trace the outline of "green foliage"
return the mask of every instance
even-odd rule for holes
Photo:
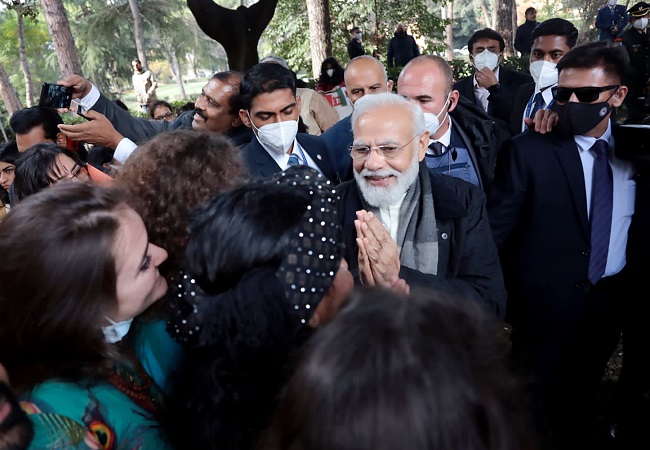
[[[526,74],[530,74],[529,67],[529,59],[528,55],[524,56],[513,56],[503,60],[500,65],[505,68],[516,71]]]
[[[456,58],[449,62],[452,69],[454,82],[461,79],[473,75],[473,65],[466,59],[460,58]]]
[[[332,44],[332,54],[344,68],[349,60],[347,45],[350,39],[350,30],[354,25],[362,28],[364,48],[367,54],[373,54],[383,61],[386,61],[386,49],[397,22],[401,21],[407,24],[410,33],[423,42],[421,53],[429,53],[441,50],[445,22],[436,14],[443,1],[423,0],[330,0]],[[283,57],[294,71],[310,70],[309,26],[305,1],[299,0],[279,0],[274,17],[262,36],[260,44],[260,53],[262,57],[272,53]]]
[[[24,33],[27,58],[30,64],[30,70],[34,84],[37,90],[36,95],[40,92],[40,83],[45,82],[53,82],[60,78],[57,61],[53,67],[47,63],[46,56],[54,53],[52,48],[47,25],[41,12],[36,20],[24,19]],[[17,15],[14,10],[5,10],[0,13],[0,59],[19,98],[24,104],[25,98],[25,83],[19,60],[19,49]]]

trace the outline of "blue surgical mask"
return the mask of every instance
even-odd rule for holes
[[[119,322],[115,322],[109,318],[105,317],[111,325],[102,328],[105,337],[105,341],[112,344],[121,341],[126,335],[130,329],[131,325],[134,319],[132,318],[128,320]]]

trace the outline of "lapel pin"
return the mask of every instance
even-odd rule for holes
[[[322,160],[322,158],[320,154],[318,154],[317,157],[318,160]]]

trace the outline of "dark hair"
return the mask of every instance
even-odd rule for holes
[[[173,108],[170,103],[164,100],[158,100],[154,102],[149,106],[148,111],[150,118],[155,119],[154,115],[155,109],[159,106],[165,106],[172,112],[174,112]]]
[[[344,80],[344,70],[338,62],[334,57],[327,57],[322,61],[321,68],[319,78],[319,82],[328,85],[337,85],[341,84]],[[331,77],[327,74],[326,70],[329,64],[334,70],[334,71]]]
[[[189,101],[187,102],[181,106],[179,110],[180,112],[191,111],[195,109],[195,102]]]
[[[356,34],[356,32],[360,31],[360,28],[357,26],[356,26],[351,29],[351,34]]]
[[[565,36],[566,45],[570,48],[575,47],[578,37],[578,29],[570,22],[561,18],[551,18],[541,23],[532,30],[532,40],[534,40],[541,36]]]
[[[14,387],[21,392],[49,379],[60,378],[76,381],[102,375],[110,363],[110,352],[101,330],[102,319],[117,305],[116,283],[117,279],[113,246],[119,226],[118,209],[127,207],[119,190],[96,187],[89,183],[62,183],[21,201],[1,223],[0,252],[3,256],[0,272],[3,287],[0,291],[0,360],[11,374]]]
[[[142,145],[130,156],[116,176],[116,184],[128,192],[128,202],[142,218],[148,233],[150,242],[167,250],[169,257],[160,267],[160,271],[166,278],[175,273],[181,268],[188,237],[188,211],[198,207],[211,198],[242,183],[247,177],[247,172],[238,151],[226,137],[208,131],[188,130],[176,130],[156,136]]]
[[[239,94],[243,73],[236,71],[230,70],[215,73],[212,78],[231,85],[236,88],[232,95],[228,98],[229,110],[229,115],[238,116],[240,108],[240,94]]]
[[[15,166],[15,162],[20,156],[17,146],[15,141],[10,141],[5,143],[0,146],[0,162],[11,164]],[[0,206],[8,205],[10,200],[9,196],[9,192],[4,189],[5,188],[0,187]]]
[[[525,11],[525,15],[528,15],[529,12],[535,12],[536,14],[536,9],[533,7],[528,7]]]
[[[104,164],[113,162],[114,153],[114,149],[109,147],[99,146],[93,146],[88,152],[88,163],[93,165],[94,167],[101,168]]]
[[[139,64],[141,64],[141,61],[139,59],[135,58],[131,61],[133,62],[131,63],[136,62]]]
[[[277,268],[283,258],[284,250],[288,243],[287,230],[303,216],[311,198],[304,191],[287,186],[278,186],[271,189],[267,185],[241,187],[216,198],[197,211],[192,217],[189,228],[191,237],[187,247],[187,269],[207,292],[214,293],[229,289],[239,281],[242,275],[257,267]],[[205,253],[204,248],[213,248],[212,252]],[[251,245],[251,239],[255,239],[255,245]],[[229,245],[219,245],[224,242]]]
[[[468,49],[471,55],[473,52],[473,47],[476,42],[482,39],[498,40],[500,48],[500,52],[503,52],[505,48],[505,42],[502,36],[496,31],[492,29],[488,28],[484,28],[475,32],[470,38],[468,42]]]
[[[291,70],[287,69],[279,64],[259,63],[243,74],[240,86],[240,101],[241,109],[250,110],[254,98],[263,93],[270,93],[282,89],[290,89],[294,97],[296,96],[296,88],[294,76]]]
[[[16,160],[21,156],[18,150],[17,145],[15,141],[10,141],[0,145],[0,161],[11,164],[15,164]]]
[[[55,176],[57,163],[56,159],[59,154],[64,154],[72,159],[80,166],[85,166],[76,153],[52,143],[47,142],[33,145],[23,153],[16,162],[16,177],[13,185],[16,198],[19,200],[36,193],[56,183],[58,180]]]
[[[472,300],[448,292],[417,289],[407,296],[379,288],[367,288],[356,290],[332,322],[319,329],[304,349],[300,362],[284,391],[272,425],[262,440],[261,448],[267,450],[327,449],[350,450],[390,449],[485,450],[518,450],[535,448],[523,394],[524,388],[519,378],[508,369],[508,341],[500,324],[487,315]]]
[[[129,111],[128,106],[122,101],[118,99],[115,99],[113,102],[118,106],[123,109],[127,111]]]
[[[43,128],[45,136],[48,140],[56,141],[57,135],[60,131],[58,125],[63,124],[63,120],[56,110],[51,108],[43,108],[35,106],[16,111],[12,114],[10,120],[10,127],[14,134],[26,134],[39,125]]]
[[[629,62],[629,56],[625,48],[619,44],[604,40],[586,43],[575,47],[565,54],[557,64],[558,73],[567,68],[587,68],[601,67],[609,75],[621,81],[628,70]]]
[[[193,214],[190,223],[190,237],[187,247],[187,272],[174,283],[170,294],[171,316],[166,329],[185,346],[185,360],[174,384],[168,404],[170,435],[179,448],[205,448],[252,449],[260,431],[264,428],[276,405],[277,396],[287,377],[287,364],[293,351],[308,331],[298,309],[313,312],[318,303],[299,306],[287,289],[304,298],[326,295],[314,285],[324,278],[333,278],[331,270],[320,267],[321,262],[340,260],[342,230],[333,224],[319,224],[321,207],[324,215],[336,210],[332,191],[325,186],[326,180],[314,170],[302,166],[291,168],[277,176],[249,183],[220,195]],[[305,239],[312,239],[313,257],[307,254]],[[320,238],[318,229],[330,234],[330,238]],[[301,266],[287,271],[287,263]],[[294,175],[299,175],[305,173],[301,183]]]

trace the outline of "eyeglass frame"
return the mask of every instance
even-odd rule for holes
[[[421,133],[414,135],[408,142],[401,146],[387,145],[389,144],[383,145],[371,147],[372,146],[360,145],[356,146],[352,144],[348,146],[348,151],[352,159],[356,161],[364,161],[370,158],[373,149],[376,151],[379,157],[385,160],[392,160],[397,159],[400,155],[402,149],[412,143],[415,138],[421,135]],[[368,153],[364,156],[355,158],[352,154],[355,147],[364,148],[368,149]],[[382,147],[390,147],[394,149],[390,151],[397,154],[394,156],[387,156],[382,149]]]
[[[555,101],[561,103],[566,103],[570,101],[571,96],[575,93],[576,97],[580,103],[592,103],[598,100],[598,98],[602,92],[605,92],[609,90],[616,89],[609,98],[611,98],[622,85],[608,85],[600,87],[588,86],[578,87],[574,88],[555,86],[551,88],[551,92]],[[596,93],[596,97],[592,100],[582,100],[578,92],[579,90],[583,90],[579,92],[588,92],[584,89],[592,89]],[[567,100],[561,100],[557,99],[557,92],[561,89],[570,91],[569,96]]]
[[[155,115],[154,120],[160,121],[161,120],[165,120],[168,118],[176,117],[176,114],[173,112],[171,111],[163,115],[156,116]]]
[[[86,175],[90,175],[89,174],[88,170],[85,164],[80,165],[76,163],[75,162],[75,166],[73,166],[72,170],[69,172],[67,176],[60,177],[55,180],[54,179],[54,183],[58,183],[62,181],[66,181],[78,178],[78,177],[82,171],[86,173]]]

